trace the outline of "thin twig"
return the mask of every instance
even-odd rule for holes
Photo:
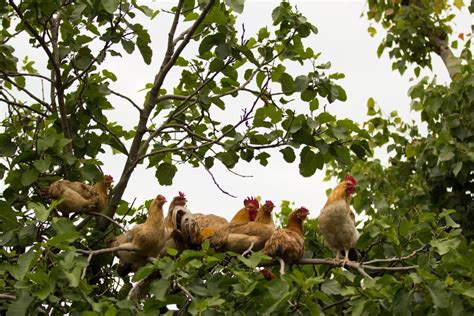
[[[424,251],[427,247],[427,245],[423,245],[423,246],[415,250],[410,254],[406,256],[400,257],[396,257],[384,259],[376,259],[365,262],[363,263],[367,265],[371,265],[375,263],[386,263],[397,262],[401,261],[406,260],[415,256],[420,252]]]
[[[323,312],[324,311],[331,308],[344,303],[350,300],[350,298],[344,298],[344,299],[337,301],[333,303],[322,308]]]
[[[185,294],[188,298],[190,300],[194,300],[194,298],[192,294],[183,286],[182,286],[176,279],[175,284],[181,291],[185,293]]]
[[[89,212],[89,214],[91,214],[103,217],[107,219],[114,224],[120,228],[123,232],[127,231],[127,229],[122,225],[114,220],[108,216],[102,213],[96,212]]]
[[[126,100],[141,113],[142,111],[142,109],[130,98],[124,95],[112,90],[109,87],[109,91],[113,94]]]
[[[91,255],[96,255],[105,253],[109,253],[121,251],[125,251],[136,252],[141,250],[137,247],[133,246],[126,246],[122,245],[116,247],[106,248],[94,250],[92,250],[76,249],[77,252],[88,255],[93,254]]]
[[[16,296],[14,295],[4,293],[0,293],[0,299],[9,300],[16,300]]]

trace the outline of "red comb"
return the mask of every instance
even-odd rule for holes
[[[179,191],[179,195],[180,197],[185,198],[185,194],[183,192]]]
[[[274,207],[274,203],[270,200],[266,200],[265,203],[265,205],[268,205]]]
[[[244,206],[246,207],[250,205],[248,204],[252,204],[255,208],[259,208],[259,203],[257,199],[253,197],[247,197],[244,201]]]
[[[309,214],[309,210],[308,209],[304,207],[300,207],[298,210],[301,212],[303,212],[307,214]]]
[[[344,178],[344,181],[348,181],[352,183],[355,186],[357,183],[356,179],[352,176],[348,175]]]

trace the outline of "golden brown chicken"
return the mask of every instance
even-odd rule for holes
[[[232,222],[216,231],[209,239],[211,244],[216,250],[223,251],[232,251],[237,253],[244,254],[252,250],[261,250],[274,231],[274,228],[267,225],[255,221],[259,204],[256,199],[247,200],[246,207],[250,221],[246,222]]]
[[[310,212],[304,207],[301,207],[294,211],[289,215],[287,225],[286,227],[277,229],[266,243],[264,248],[263,253],[269,256],[276,258],[280,261],[280,274],[285,274],[285,264],[292,264],[300,260],[304,254],[304,235],[303,222]]]
[[[327,245],[336,252],[335,262],[339,262],[339,256],[344,250],[344,258],[342,265],[349,261],[349,250],[355,247],[359,234],[355,226],[355,215],[350,208],[350,203],[351,197],[355,190],[357,181],[351,176],[346,176],[343,182],[337,185],[330,194],[327,201],[318,218],[319,226],[321,232]]]
[[[193,214],[193,218],[197,221],[201,229],[205,229],[209,227],[216,227],[228,224],[228,221],[224,218],[220,216],[212,214],[207,214],[195,213],[197,214]]]
[[[271,200],[267,200],[261,207],[259,210],[255,221],[269,226],[274,229],[275,225],[272,217],[272,213],[274,206],[273,202]]]
[[[258,206],[258,201],[252,197],[247,197],[244,201],[244,207],[237,212],[231,220],[230,223],[223,224],[213,225],[208,226],[201,229],[201,233],[200,242],[204,241],[206,239],[210,238],[213,234],[221,229],[221,228],[226,227],[230,224],[234,225],[238,223],[247,223],[256,219]],[[253,210],[256,202],[257,206],[257,209]],[[249,204],[251,208],[248,208]]]
[[[160,194],[151,203],[148,210],[148,216],[144,223],[136,225],[130,230],[116,237],[111,241],[110,246],[113,247],[121,246],[138,248],[137,252],[123,251],[116,252],[121,261],[122,265],[118,270],[119,275],[123,276],[127,274],[131,271],[135,271],[140,267],[146,264],[150,258],[158,257],[165,243],[164,237],[165,233],[163,210],[163,206],[167,201],[165,197]]]
[[[89,185],[79,182],[73,182],[66,180],[59,180],[54,182],[48,187],[42,190],[42,196],[45,198],[57,200],[61,200],[61,202],[56,208],[63,213],[88,212],[101,212],[106,206],[108,202],[108,191],[113,181],[112,176],[106,175],[103,180],[98,182],[93,185]]]

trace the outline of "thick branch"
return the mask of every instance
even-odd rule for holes
[[[173,40],[181,12],[184,1],[180,0],[178,4],[173,23],[170,29],[168,41],[168,47],[159,72],[155,77],[154,84],[146,100],[143,111],[141,111],[136,133],[129,151],[129,155],[126,162],[120,179],[113,191],[112,198],[105,214],[112,218],[122,197],[131,175],[138,161],[138,154],[147,125],[148,119],[156,104],[157,97],[167,75],[184,49],[188,44],[199,25],[204,21],[204,19],[214,4],[216,0],[210,0],[191,27],[189,32],[185,36],[178,48],[174,51],[175,44]],[[98,220],[98,229],[104,229],[109,223],[105,220]]]

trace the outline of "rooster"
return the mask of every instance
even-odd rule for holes
[[[289,215],[287,225],[286,227],[275,230],[275,231],[266,243],[264,248],[263,253],[267,255],[278,259],[280,263],[280,273],[282,276],[285,272],[285,264],[292,264],[300,260],[304,254],[304,237],[303,222],[309,213],[308,209],[301,207],[294,211]]]
[[[101,212],[106,206],[108,202],[108,191],[113,181],[112,176],[106,175],[103,180],[98,182],[93,185],[89,185],[79,182],[73,182],[66,180],[59,180],[54,182],[48,187],[42,190],[41,194],[43,198],[58,200],[62,200],[56,208],[63,213],[92,212]]]
[[[165,197],[160,194],[151,203],[148,210],[148,216],[144,223],[136,225],[130,230],[114,238],[110,244],[111,247],[126,246],[137,248],[137,252],[119,251],[116,253],[122,262],[117,271],[120,276],[124,276],[131,271],[135,271],[140,267],[146,264],[150,257],[153,258],[159,255],[165,243],[165,231],[163,211],[163,206],[167,201]]]
[[[353,176],[346,176],[343,181],[335,187],[329,196],[327,201],[320,213],[318,221],[320,230],[327,245],[336,252],[335,262],[339,262],[339,255],[344,251],[344,259],[342,263],[344,265],[351,260],[349,258],[349,250],[354,248],[359,237],[359,234],[355,226],[355,215],[350,208],[350,203],[351,197],[355,190],[357,182]]]
[[[238,253],[245,254],[253,250],[261,250],[274,231],[274,228],[262,223],[256,222],[257,212],[259,205],[258,200],[251,198],[253,199],[247,199],[245,209],[247,210],[249,221],[245,222],[232,222],[216,231],[209,239],[211,244],[216,250],[232,251]]]
[[[198,246],[200,243],[200,229],[199,225],[187,207],[187,200],[183,192],[179,192],[178,196],[174,197],[169,207],[167,216],[165,220],[165,237],[166,243],[162,250],[162,255],[165,255],[169,247],[174,248],[180,251]]]

